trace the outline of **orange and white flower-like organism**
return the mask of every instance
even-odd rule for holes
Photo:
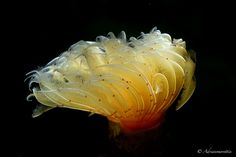
[[[172,40],[170,35],[161,32],[155,28],[151,30],[151,32],[146,34],[142,33],[138,39],[131,37],[127,42],[125,33],[122,31],[117,39],[113,33],[108,33],[108,37],[100,36],[97,37],[96,42],[80,41],[72,46],[65,52],[51,61],[42,69],[33,71],[31,74],[30,87],[34,82],[38,85],[32,88],[33,92],[30,96],[35,96],[38,101],[44,105],[37,107],[33,115],[35,117],[52,108],[58,107],[62,107],[80,110],[102,115],[107,117],[111,121],[120,125],[121,129],[125,131],[133,131],[145,129],[158,125],[166,111],[178,97],[176,109],[181,108],[186,102],[192,94],[195,88],[194,74],[195,64],[188,53],[185,48],[185,43],[182,39]]]

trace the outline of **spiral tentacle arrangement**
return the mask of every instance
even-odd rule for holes
[[[120,125],[125,130],[136,130],[148,128],[156,125],[162,118],[167,109],[172,105],[174,101],[177,101],[176,109],[181,108],[191,96],[195,88],[194,74],[195,64],[191,57],[190,53],[186,51],[185,42],[181,39],[173,40],[169,34],[162,33],[154,27],[148,34],[142,33],[138,38],[132,37],[127,41],[125,32],[122,31],[117,38],[113,33],[108,33],[107,37],[102,36],[98,36],[95,42],[87,41],[80,41],[72,46],[65,52],[51,61],[44,67],[30,73],[30,79],[29,83],[33,93],[29,96],[35,96],[38,101],[42,104],[35,109],[33,116],[35,117],[50,109],[57,107],[62,107],[85,111],[105,116],[111,121]]]

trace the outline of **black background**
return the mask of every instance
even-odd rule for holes
[[[236,88],[232,52],[227,49],[228,45],[224,44],[222,40],[227,40],[224,35],[228,32],[214,28],[225,22],[218,18],[217,25],[211,20],[219,15],[208,11],[209,7],[198,1],[174,1],[166,0],[133,2],[100,0],[95,2],[91,1],[80,2],[76,1],[56,2],[52,3],[39,1],[9,4],[9,10],[4,14],[9,15],[6,19],[7,27],[4,31],[10,38],[4,58],[8,64],[4,64],[3,70],[7,76],[3,85],[7,87],[2,104],[6,104],[8,110],[1,110],[3,117],[5,145],[11,150],[7,152],[17,157],[34,156],[97,156],[101,154],[110,154],[112,150],[108,137],[108,124],[106,119],[97,115],[88,118],[88,113],[67,109],[54,109],[35,119],[30,116],[38,101],[27,102],[25,98],[30,92],[27,85],[24,81],[26,73],[44,65],[62,52],[67,50],[72,44],[80,40],[94,40],[99,35],[105,35],[111,31],[117,34],[122,30],[126,32],[128,37],[139,36],[140,32],[148,32],[155,26],[163,32],[169,33],[174,38],[183,38],[187,44],[187,48],[196,51],[197,59],[196,77],[197,83],[196,91],[188,103],[174,117],[173,123],[171,151],[172,155],[204,156],[196,151],[200,149],[229,150],[233,150],[233,111],[232,106],[236,104],[233,100]],[[229,156],[229,154],[216,154],[219,156]],[[215,154],[203,154],[209,156]]]

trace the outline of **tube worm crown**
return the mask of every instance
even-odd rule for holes
[[[191,96],[195,88],[194,74],[195,64],[191,57],[190,53],[186,51],[185,42],[181,39],[173,40],[169,34],[162,33],[154,27],[147,35],[143,33],[137,38],[131,37],[128,41],[123,30],[117,38],[113,33],[108,33],[108,37],[98,36],[95,42],[87,41],[80,41],[72,46],[65,52],[51,61],[44,67],[38,70],[35,70],[30,73],[30,78],[29,85],[33,92],[30,96],[34,96],[41,104],[34,110],[33,117],[35,117],[50,109],[57,107],[63,107],[85,111],[105,116],[112,122],[120,125],[121,129],[125,131],[133,131],[146,129],[158,125],[166,111],[178,97],[176,109],[180,109]],[[37,84],[32,88],[32,83]]]

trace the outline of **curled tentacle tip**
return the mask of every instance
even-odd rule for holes
[[[107,35],[108,38],[111,39],[115,39],[116,37],[113,32],[109,32]]]
[[[126,41],[126,33],[123,31],[122,30],[118,36],[118,38],[124,41]]]

